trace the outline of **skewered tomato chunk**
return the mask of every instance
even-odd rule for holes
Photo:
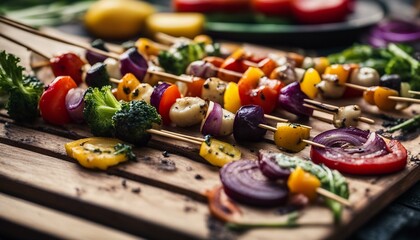
[[[82,79],[83,67],[85,64],[80,58],[80,57],[73,53],[67,53],[54,57],[50,59],[50,64],[53,72],[56,77],[61,76],[70,76],[76,83],[78,86],[81,82],[82,84]]]
[[[317,188],[321,186],[321,183],[319,179],[315,176],[310,173],[305,171],[299,166],[290,174],[290,175],[287,182],[290,192],[295,193],[300,193],[304,195],[310,199],[310,200],[314,200],[316,198],[317,194]]]
[[[302,150],[306,147],[306,143],[301,140],[309,139],[310,133],[310,129],[297,124],[287,123],[277,123],[277,129],[274,134],[274,140],[276,145],[281,148],[291,152],[298,152]]]

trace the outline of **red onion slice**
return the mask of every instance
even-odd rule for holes
[[[420,26],[412,23],[400,20],[391,20],[379,24],[373,29],[369,37],[369,43],[376,47],[385,47],[388,43],[393,42],[397,43],[406,42],[411,42],[420,41]]]
[[[138,52],[136,48],[131,48],[122,54],[121,56],[120,63],[121,61],[120,67],[120,71],[122,75],[124,75],[128,73],[131,73],[137,77],[135,78],[139,79],[139,82],[143,80],[147,72],[148,66],[148,64],[144,57],[139,53]]]
[[[84,99],[85,90],[80,88],[74,88],[69,90],[66,96],[65,101],[66,108],[71,118],[74,122],[79,123],[83,122],[84,118],[83,119]]]
[[[304,102],[304,99],[309,98],[306,94],[301,91],[299,82],[293,82],[280,90],[280,92],[278,100],[278,105],[287,111],[292,113],[300,117],[308,117],[312,115],[313,111],[312,109],[303,106]]]
[[[150,98],[150,104],[155,107],[158,112],[159,112],[159,107],[161,99],[163,95],[167,88],[169,88],[171,85],[165,82],[163,82],[156,86],[155,87]]]
[[[290,174],[291,173],[289,169],[281,168],[276,162],[276,154],[274,153],[269,153],[264,151],[260,151],[259,153],[258,160],[258,164],[259,168],[264,176],[271,180],[278,180],[280,179],[287,180]]]
[[[241,142],[247,142],[245,141],[256,142],[261,141],[264,137],[267,131],[267,130],[259,127],[258,124],[265,124],[264,112],[261,106],[255,105],[245,105],[240,108],[235,115],[234,123],[233,128],[233,134],[236,141]]]
[[[231,198],[239,202],[251,205],[265,207],[272,207],[281,205],[286,202],[288,195],[288,191],[287,187],[267,179],[260,171],[256,161],[246,160],[238,160],[225,165],[220,171],[220,177],[226,194]]]
[[[206,116],[203,120],[201,126],[200,130],[203,135],[219,136],[222,122],[223,114],[223,109],[220,104],[210,101]]]

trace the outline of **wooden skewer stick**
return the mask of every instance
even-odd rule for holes
[[[411,94],[420,95],[420,91],[416,91],[410,90],[408,92]]]
[[[198,141],[200,142],[204,142],[205,140],[205,139],[197,137],[195,137],[179,133],[173,132],[172,132],[165,130],[163,130],[163,129],[159,131],[163,132],[168,133],[182,137],[191,139],[192,140]]]
[[[279,122],[289,122],[289,120],[287,119],[281,118],[274,116],[266,114],[264,114],[264,117],[267,119],[273,120]]]
[[[30,51],[32,51],[32,52],[37,54],[44,58],[49,59],[49,57],[33,48],[28,45],[25,44],[21,42],[7,36],[2,33],[0,33],[0,35],[1,37],[10,41],[25,48]],[[48,63],[49,65],[49,62]]]
[[[336,106],[323,103],[308,99],[304,99],[304,101],[310,103],[315,105],[313,105],[305,104],[304,102],[303,106],[319,111],[326,113],[331,113],[335,114],[339,108],[339,107]],[[369,124],[374,124],[375,122],[374,120],[366,117],[358,117],[358,120]]]
[[[149,130],[145,130],[149,133],[158,135],[171,138],[174,139],[183,141],[195,144],[200,145],[203,143],[199,141],[197,141],[192,139],[179,136],[176,134],[171,133],[173,132],[164,132],[154,129],[147,129]]]
[[[159,33],[156,33],[155,37],[158,41],[169,44],[173,44],[179,40],[187,41],[191,41],[193,40],[185,37],[175,37],[161,32],[157,32]]]
[[[323,117],[315,115],[312,115],[311,117],[327,123],[332,124],[333,124],[333,120],[331,119],[330,119]]]
[[[352,206],[350,202],[346,199],[331,192],[322,188],[317,188],[316,191],[319,194],[323,196],[336,201],[342,204],[343,205],[350,207]]]
[[[325,148],[325,145],[320,144],[309,140],[303,139],[302,140],[302,141],[308,144],[319,147],[324,148]],[[274,127],[267,125],[263,124],[259,124],[258,127],[265,129],[266,129],[273,132],[274,132],[278,130]]]
[[[90,46],[85,44],[82,44],[70,41],[53,36],[49,34],[44,33],[20,23],[18,23],[7,18],[2,16],[0,16],[0,22],[27,32],[46,38],[63,43],[81,48],[112,58],[117,59],[119,59],[119,55],[114,53],[107,52]]]
[[[388,98],[393,100],[396,101],[403,102],[420,103],[420,99],[410,98],[406,97],[388,96]],[[366,87],[361,86],[353,84],[348,83],[344,84],[348,87],[354,88],[356,89],[365,91],[369,89]],[[408,93],[412,93],[415,91],[411,91]]]

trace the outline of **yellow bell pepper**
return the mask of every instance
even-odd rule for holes
[[[317,190],[321,185],[321,183],[319,179],[315,176],[305,171],[300,167],[298,166],[290,175],[287,182],[288,187],[291,193],[300,193],[304,195],[313,201],[316,198],[317,194]]]
[[[135,157],[131,150],[131,146],[126,144],[121,141],[111,138],[93,137],[91,138],[87,138],[81,139],[71,142],[65,144],[65,147],[67,155],[75,159],[83,166],[87,168],[97,168],[105,171],[108,167],[116,165],[121,162],[123,162]]]
[[[390,96],[398,96],[398,92],[395,90],[389,88],[383,87],[377,87],[374,92],[373,96],[375,104],[378,108],[382,110],[389,111],[395,109],[395,107],[397,103],[396,101],[388,98]]]
[[[301,140],[309,139],[310,133],[310,129],[306,127],[301,126],[297,124],[287,123],[277,123],[277,129],[274,134],[274,140],[276,145],[281,148],[288,151],[293,152],[298,152],[302,150],[306,147],[306,143]]]
[[[339,82],[340,85],[344,85],[348,80],[350,72],[351,69],[349,65],[333,64],[335,65],[328,66],[325,70],[324,74],[326,74],[337,75]]]
[[[210,163],[215,166],[222,167],[226,164],[233,161],[241,159],[241,151],[230,144],[214,139],[210,138],[206,138],[206,140],[201,145],[199,155]]]
[[[130,73],[125,74],[118,85],[116,94],[116,98],[119,100],[130,101],[131,99],[131,93],[140,85],[140,81],[132,74]]]
[[[375,87],[370,87],[365,91],[363,93],[363,97],[366,102],[371,105],[375,105],[374,97],[374,93],[377,87],[378,86],[373,86]]]
[[[321,82],[321,78],[319,74],[315,69],[311,68],[309,68],[305,73],[303,78],[301,82],[300,83],[300,87],[303,93],[304,92],[309,98],[313,99],[317,96],[318,92],[316,85]]]
[[[226,88],[224,95],[224,109],[225,109],[233,113],[235,113],[238,111],[241,106],[241,101],[240,99],[239,92],[237,84],[233,82],[229,82]]]
[[[156,46],[156,43],[155,43],[149,39],[145,38],[140,38],[135,42],[135,46],[137,47],[138,52],[146,56],[148,56],[152,55],[156,56],[160,53],[160,49]]]
[[[318,57],[313,59],[314,61],[315,66],[314,67],[316,71],[320,74],[322,74],[324,73],[326,68],[330,65],[328,58],[324,57]]]

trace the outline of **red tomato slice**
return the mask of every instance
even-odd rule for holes
[[[71,120],[70,116],[67,111],[65,104],[65,99],[67,94],[70,89],[77,87],[76,83],[71,77],[67,76],[61,76],[56,78],[53,82],[51,82],[40,98],[39,107],[42,117],[46,122],[57,125],[63,125],[69,123]]]
[[[309,24],[317,24],[337,22],[343,21],[350,12],[350,8],[351,0],[294,0],[291,5],[293,13],[295,17],[300,23]]]
[[[263,14],[281,16],[289,16],[291,13],[291,4],[292,0],[252,0],[252,6],[255,11],[263,13]]]
[[[171,107],[176,101],[176,99],[181,98],[181,95],[179,90],[177,86],[176,85],[172,85],[166,89],[161,98],[159,105],[159,113],[161,116],[164,124],[167,125],[171,123],[170,117],[169,116],[169,112]]]
[[[328,167],[339,171],[345,173],[363,175],[368,175],[383,174],[395,172],[405,168],[407,161],[407,151],[404,147],[398,140],[392,140],[387,143],[387,145],[389,152],[388,154],[382,156],[370,158],[365,156],[363,157],[337,157],[329,152],[326,154],[322,155],[318,152],[314,150],[314,147],[311,148],[310,156],[313,162],[318,164],[323,163]]]
[[[76,83],[78,85],[83,82],[82,81],[83,67],[85,64],[80,58],[80,57],[73,53],[67,53],[54,57],[50,59],[50,64],[53,72],[56,77],[61,76],[70,76]]]

